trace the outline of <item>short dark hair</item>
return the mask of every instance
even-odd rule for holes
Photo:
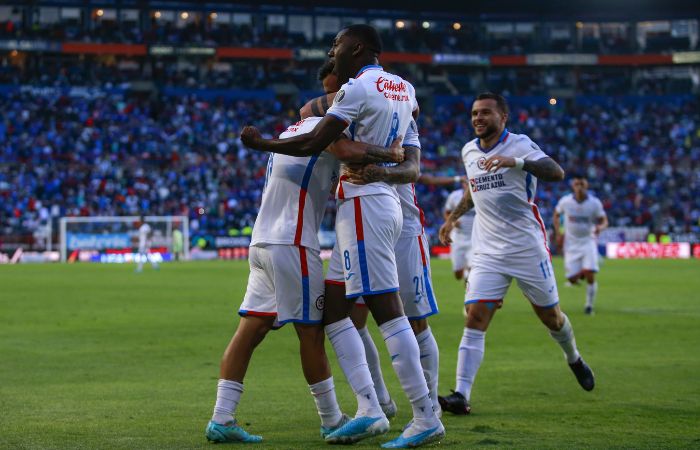
[[[325,78],[333,72],[334,68],[334,61],[333,61],[329,59],[325,61],[323,65],[319,68],[317,78],[318,76],[318,80],[322,82]]]
[[[570,179],[573,180],[579,179],[583,180],[587,180],[587,176],[583,173],[578,172],[580,173],[575,173],[571,175]]]
[[[379,34],[375,28],[369,25],[363,24],[354,24],[345,28],[346,33],[357,38],[371,51],[378,55],[382,52],[383,48],[382,40]]]
[[[485,92],[480,94],[476,97],[475,101],[480,100],[484,100],[491,99],[496,101],[498,107],[503,114],[509,115],[509,108],[507,102],[503,96],[499,94],[497,94],[490,92]]]

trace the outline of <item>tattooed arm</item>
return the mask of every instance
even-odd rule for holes
[[[439,236],[440,241],[445,245],[447,245],[451,243],[450,233],[457,223],[459,218],[467,211],[475,206],[471,197],[471,191],[465,188],[463,197],[447,218],[444,224],[440,227]]]
[[[323,117],[326,113],[333,101],[337,93],[332,93],[330,94],[324,95],[313,99],[306,103],[300,110],[300,115],[302,119],[314,116],[317,117]]]
[[[405,152],[405,160],[401,163],[395,166],[389,167],[372,164],[361,167],[351,167],[346,169],[344,173],[347,177],[347,181],[356,184],[366,184],[379,181],[384,181],[389,183],[402,184],[413,183],[417,181],[420,176],[420,148],[413,146],[407,146],[403,148]]]
[[[334,155],[341,161],[354,164],[363,164],[363,165],[381,162],[394,162],[401,163],[404,159],[404,151],[401,146],[402,138],[400,135],[392,143],[390,147],[386,148],[350,140],[344,137],[339,139],[328,147],[326,150]]]

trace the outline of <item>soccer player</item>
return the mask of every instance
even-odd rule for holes
[[[477,138],[463,146],[462,155],[469,181],[469,188],[440,229],[440,239],[445,245],[451,242],[450,234],[463,214],[474,206],[476,212],[472,236],[473,256],[465,300],[467,311],[466,325],[459,348],[456,374],[457,386],[453,394],[439,398],[442,409],[457,414],[467,414],[471,411],[470,396],[474,380],[484,355],[485,333],[496,311],[501,305],[513,278],[554,340],[561,346],[569,365],[583,389],[589,391],[594,388],[594,374],[579,354],[570,321],[560,308],[557,288],[548,248],[545,228],[534,200],[537,180],[560,181],[565,177],[562,168],[525,135],[512,134],[505,128],[508,117],[508,106],[503,96],[486,92],[475,98],[471,113],[472,124]]]
[[[412,405],[414,418],[398,438],[383,445],[388,448],[401,448],[426,444],[444,436],[444,427],[433,410],[428,388],[421,368],[419,347],[402,307],[394,248],[402,227],[400,203],[396,189],[384,182],[357,185],[340,176],[337,193],[339,204],[336,219],[336,234],[346,282],[345,286],[326,284],[324,319],[326,333],[358,401],[358,410],[354,419],[325,438],[330,443],[348,443],[389,431],[389,423],[379,404],[367,364],[361,338],[348,315],[354,300],[362,296],[383,335],[399,380]],[[295,155],[316,154],[343,133],[346,128],[354,140],[382,146],[399,136],[405,136],[414,113],[418,108],[413,86],[396,75],[386,72],[377,64],[382,45],[377,31],[369,25],[351,25],[338,33],[329,52],[340,80],[346,82],[336,96],[328,112],[312,132],[289,139],[268,140],[262,138],[257,130],[247,127],[242,134],[243,143],[252,148]]]
[[[173,229],[172,238],[173,242],[172,246],[173,250],[174,258],[176,261],[180,261],[184,254],[184,237],[182,231],[180,231],[178,227],[174,231]]]
[[[467,281],[471,267],[472,245],[471,238],[475,212],[474,210],[469,210],[463,214],[457,222],[456,226],[452,231],[450,237],[452,243],[450,246],[450,253],[454,275],[457,280],[466,279]],[[466,179],[461,179],[462,188],[454,191],[450,193],[444,206],[444,217],[446,221],[464,195],[464,191],[468,189],[468,185]]]
[[[571,284],[578,284],[578,280],[585,279],[587,284],[586,302],[584,312],[589,315],[593,314],[594,301],[597,293],[598,285],[595,279],[595,275],[599,270],[598,260],[597,237],[601,231],[608,226],[607,216],[599,199],[588,193],[588,182],[585,176],[577,175],[572,178],[571,183],[573,194],[569,194],[560,199],[555,209],[553,220],[558,249],[562,247],[563,242],[566,277]],[[564,233],[561,232],[561,215],[564,215]]]
[[[151,246],[152,230],[151,226],[145,221],[145,217],[141,214],[140,219],[140,225],[138,229],[138,237],[139,241],[138,252],[138,265],[136,271],[142,273],[144,262],[150,260],[151,264],[154,269],[158,269],[158,264],[156,260],[149,257],[150,248]]]
[[[340,139],[325,152],[308,157],[300,158],[272,154],[269,159],[262,202],[253,231],[249,256],[250,272],[246,294],[239,310],[241,317],[238,327],[223,356],[213,416],[206,429],[206,438],[216,442],[261,442],[261,437],[247,433],[235,420],[235,413],[243,391],[243,382],[253,351],[271,329],[289,322],[293,322],[300,341],[300,352],[303,371],[314,399],[322,422],[320,434],[324,437],[348,422],[350,418],[340,413],[336,400],[333,380],[324,347],[324,330],[322,324],[324,284],[318,233],[331,185],[337,181],[338,165],[336,157],[357,163],[384,161],[400,162],[404,159],[398,138],[389,149]],[[322,118],[315,117],[305,119],[291,126],[281,135],[282,139],[303,134],[313,129]]]
[[[374,164],[346,170],[347,181],[360,185],[381,181],[395,184],[400,199],[403,218],[403,227],[395,249],[399,277],[400,293],[404,308],[419,345],[421,365],[427,382],[433,407],[439,417],[441,413],[437,397],[439,350],[426,318],[438,312],[437,303],[433,291],[427,240],[423,227],[423,213],[418,205],[414,182],[435,185],[451,185],[462,180],[460,176],[452,177],[433,176],[420,173],[420,151],[418,147],[406,146],[405,151],[405,161],[396,166],[388,167]],[[388,419],[396,415],[396,403],[392,400],[384,382],[377,348],[366,325],[369,312],[363,300],[359,298],[352,310],[350,316],[362,339],[369,368],[380,405]],[[326,277],[326,283],[344,286],[345,282],[339,251],[336,245]],[[324,115],[334,99],[334,93],[310,101],[301,110],[302,117],[315,113]],[[417,125],[412,121],[410,129],[417,134]],[[408,141],[414,140],[407,134]]]

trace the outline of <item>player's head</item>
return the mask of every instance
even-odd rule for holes
[[[574,174],[571,179],[571,186],[575,196],[581,198],[585,197],[588,187],[588,182],[586,176],[582,174]]]
[[[318,72],[318,80],[322,83],[324,90],[326,94],[337,92],[341,86],[337,75],[334,71],[335,66],[333,60],[327,60],[321,67]]]
[[[500,135],[503,131],[509,115],[509,109],[505,98],[501,95],[489,92],[485,92],[477,96],[473,104],[471,114],[472,123],[476,136],[481,139],[487,139],[495,135]]]
[[[345,83],[349,78],[354,76],[363,66],[370,64],[376,64],[379,55],[382,51],[382,43],[381,38],[375,28],[369,25],[363,24],[355,24],[342,29],[336,36],[328,53],[328,55],[335,64],[335,70],[340,79],[341,83]]]

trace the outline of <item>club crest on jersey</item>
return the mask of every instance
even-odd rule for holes
[[[342,89],[338,91],[334,99],[334,103],[340,103],[343,99],[345,95],[345,93],[343,89]]]
[[[319,311],[323,311],[324,307],[325,299],[324,295],[320,295],[316,300],[315,302],[315,306]]]
[[[477,161],[477,167],[481,170],[485,170],[486,160],[486,158],[484,157],[480,157]]]

